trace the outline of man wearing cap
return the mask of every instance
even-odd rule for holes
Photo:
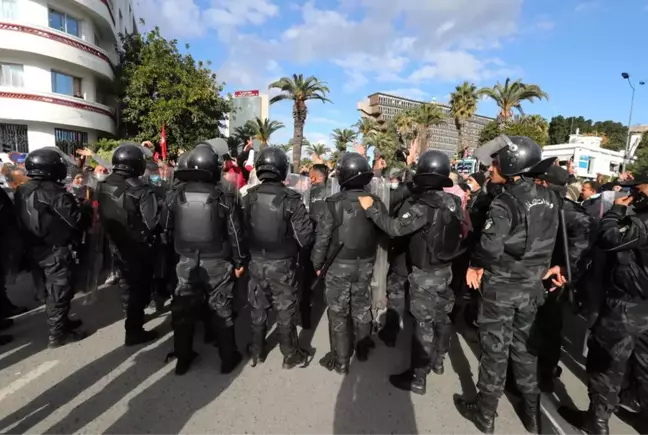
[[[644,418],[648,409],[648,173],[622,184],[633,188],[630,195],[616,199],[611,209],[603,215],[599,225],[597,245],[608,254],[608,271],[605,275],[606,298],[596,323],[592,329],[588,345],[587,371],[589,376],[588,385],[590,405],[578,425],[590,434],[609,434],[608,421],[616,409],[625,373],[629,362],[633,363],[639,399]],[[631,204],[636,215],[628,215],[628,208]],[[645,427],[641,432],[646,433]]]
[[[536,177],[536,183],[554,191],[562,203],[562,209],[564,213],[564,222],[567,238],[567,253],[565,251],[562,239],[562,231],[558,231],[558,240],[555,245],[551,263],[553,267],[549,273],[564,276],[565,264],[569,261],[571,273],[571,285],[577,282],[587,269],[585,259],[592,245],[595,234],[595,224],[594,220],[581,205],[567,198],[567,183],[570,175],[566,170],[556,165],[552,165],[547,172]],[[543,305],[538,309],[535,324],[538,329],[540,341],[538,351],[538,379],[541,391],[552,392],[554,385],[554,378],[559,377],[560,371],[558,364],[560,359],[562,343],[563,313],[561,300],[559,300],[560,291],[551,290],[548,294]],[[548,286],[554,287],[555,283]]]
[[[491,182],[505,185],[505,190],[492,201],[480,240],[473,252],[466,278],[467,284],[482,293],[478,322],[481,351],[477,400],[471,401],[457,397],[456,405],[460,413],[472,421],[483,433],[493,433],[497,407],[502,394],[510,355],[516,382],[523,398],[522,419],[525,428],[532,433],[539,433],[539,391],[537,383],[536,360],[527,347],[528,340],[537,309],[544,296],[542,280],[549,267],[558,229],[559,213],[558,199],[549,189],[536,185],[529,177],[546,171],[556,158],[542,159],[541,147],[528,137],[502,135],[474,151],[480,161],[490,163]]]

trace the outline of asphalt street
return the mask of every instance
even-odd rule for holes
[[[220,375],[216,348],[203,344],[200,327],[194,346],[200,356],[188,374],[180,378],[173,374],[174,362],[165,363],[165,357],[173,349],[169,313],[151,319],[146,326],[160,331],[161,338],[146,347],[123,348],[123,322],[117,287],[100,290],[94,303],[89,304],[82,295],[76,297],[73,308],[74,315],[82,319],[91,335],[83,341],[53,350],[46,348],[46,321],[43,310],[34,300],[30,278],[23,275],[8,293],[15,303],[29,306],[33,310],[17,318],[10,331],[15,337],[14,342],[0,349],[0,432],[5,433],[169,433],[456,433],[476,433],[473,425],[458,415],[452,397],[457,394],[474,395],[477,365],[473,344],[459,335],[454,339],[444,375],[429,375],[427,396],[418,396],[396,390],[388,384],[388,375],[407,368],[409,340],[402,334],[397,348],[391,350],[379,342],[369,361],[364,363],[353,362],[349,375],[343,377],[321,368],[317,362],[328,347],[326,316],[320,321],[311,341],[306,330],[299,335],[303,342],[315,348],[314,360],[310,366],[287,371],[282,369],[279,348],[272,349],[266,362],[254,368],[244,364],[231,375]],[[505,396],[499,408],[496,432],[504,434],[526,433],[510,402]],[[240,349],[245,349],[246,314],[244,310],[238,318]],[[545,419],[546,433],[554,432]]]

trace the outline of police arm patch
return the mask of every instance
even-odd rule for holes
[[[492,218],[488,218],[485,223],[484,227],[484,231],[486,231],[490,229],[493,225],[493,220]]]

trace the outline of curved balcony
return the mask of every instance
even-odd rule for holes
[[[116,134],[116,126],[114,112],[110,107],[76,98],[58,94],[35,92],[16,88],[0,87],[0,119],[5,119],[19,121],[45,122],[60,125],[72,126],[84,129],[98,130],[112,134]]]
[[[54,29],[31,25],[0,21],[0,49],[32,53],[72,63],[91,70],[112,81],[114,77],[114,67],[117,63],[116,55],[111,55],[99,47],[77,38],[71,37],[65,33]]]
[[[112,35],[117,41],[116,24],[114,11],[111,10],[108,0],[74,0],[84,11],[90,15],[103,31],[104,35]]]

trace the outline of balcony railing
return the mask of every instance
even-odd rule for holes
[[[20,100],[41,102],[59,105],[92,112],[104,115],[109,117],[115,120],[115,110],[107,106],[94,102],[87,101],[82,99],[59,94],[38,92],[14,88],[0,87],[0,98],[16,99]]]

